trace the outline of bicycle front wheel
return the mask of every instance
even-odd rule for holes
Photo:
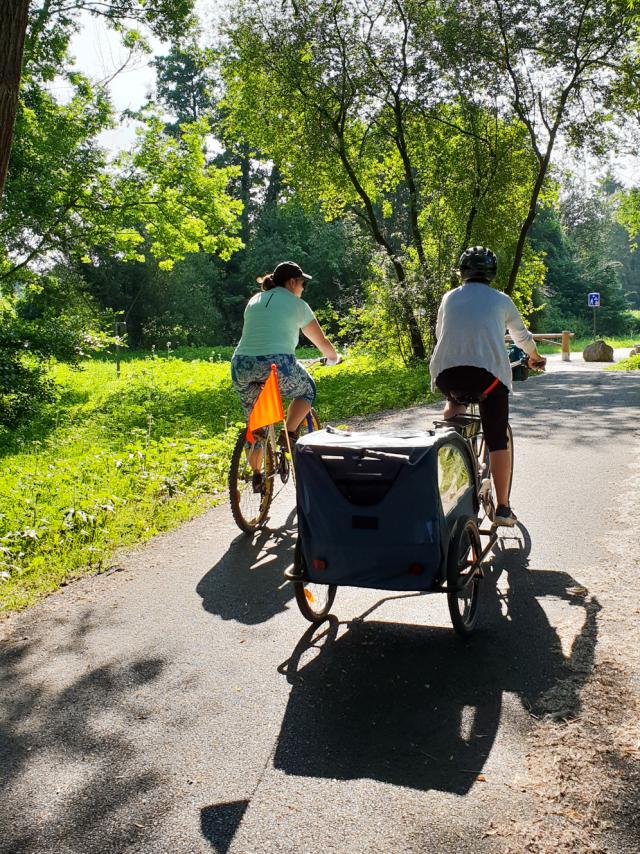
[[[482,577],[478,567],[478,562],[482,551],[480,537],[476,521],[470,517],[462,518],[457,521],[452,534],[447,561],[447,600],[453,627],[460,636],[466,638],[471,634],[477,621]]]
[[[267,439],[263,448],[260,470],[262,483],[254,487],[253,469],[249,464],[245,448],[246,438],[246,428],[242,428],[232,454],[229,476],[229,492],[232,515],[239,528],[246,533],[252,533],[264,524],[267,519],[274,492],[275,457],[271,442]]]
[[[480,433],[473,441],[474,450],[477,460],[478,474],[480,485],[485,478],[489,478],[486,488],[481,485],[480,494],[481,501],[486,516],[492,523],[495,515],[495,508],[491,470],[490,453],[485,440],[484,434]],[[514,456],[513,435],[511,425],[507,424],[507,448],[510,452],[509,471],[508,498],[510,498],[513,480],[514,462]]]
[[[304,580],[294,582],[295,597],[300,611],[305,618],[313,623],[321,622],[329,614],[334,601],[337,589],[336,585],[318,584]],[[306,574],[304,560],[299,542],[296,542],[294,557],[294,569],[297,573]]]

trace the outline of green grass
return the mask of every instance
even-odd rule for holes
[[[622,360],[615,364],[607,367],[605,370],[610,371],[625,371],[640,370],[640,355],[635,355]]]
[[[97,359],[84,363],[79,371],[57,364],[51,372],[61,394],[57,403],[46,408],[37,422],[15,432],[0,435],[0,612],[23,608],[77,575],[105,569],[117,548],[140,542],[195,515],[225,497],[229,457],[243,416],[231,384],[228,360],[231,348],[200,348],[150,358],[128,353],[117,379],[113,360]],[[318,388],[317,407],[322,420],[338,422],[354,416],[431,400],[426,367],[406,368],[398,361],[356,355],[335,368],[313,368]]]

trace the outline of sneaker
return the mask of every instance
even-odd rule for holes
[[[258,494],[263,491],[263,475],[261,471],[254,471],[252,475],[252,488],[254,493]]]
[[[517,518],[511,508],[507,505],[498,505],[494,521],[496,526],[513,527],[517,524]]]

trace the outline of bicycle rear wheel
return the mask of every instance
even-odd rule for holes
[[[239,528],[246,533],[252,533],[265,523],[273,497],[274,489],[275,458],[271,442],[267,439],[263,448],[261,471],[262,477],[262,488],[257,492],[253,489],[253,471],[248,462],[245,449],[246,435],[246,428],[242,428],[233,451],[229,474],[229,492],[232,515]]]
[[[312,623],[321,622],[329,613],[335,598],[337,588],[336,585],[318,584],[304,580],[294,582],[294,589],[297,604],[303,616]],[[297,540],[294,555],[294,571],[305,575],[305,564],[299,542]]]

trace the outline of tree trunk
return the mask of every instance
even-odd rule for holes
[[[243,209],[241,215],[241,230],[240,235],[243,242],[247,247],[250,239],[250,219],[251,189],[251,169],[249,149],[246,145],[242,145],[240,151],[240,159],[241,177],[240,181],[241,191],[241,199],[243,203]]]
[[[0,0],[0,203],[2,198],[8,168],[14,124],[17,108],[23,54],[29,4],[29,0]]]
[[[366,222],[373,237],[379,245],[383,247],[394,268],[398,282],[403,285],[406,279],[404,268],[391,245],[384,235],[377,219],[373,203],[357,176],[355,171],[348,158],[344,141],[344,136],[341,130],[336,127],[336,132],[339,142],[339,153],[344,168],[352,184],[363,203],[364,211],[361,216],[362,220]],[[427,357],[420,329],[408,300],[400,299],[401,307],[401,312],[409,332],[413,358],[423,360]]]
[[[548,170],[554,145],[557,128],[553,128],[545,153],[539,164],[538,171],[530,199],[528,213],[520,229],[512,266],[505,292],[510,296],[513,292],[524,253],[527,235],[536,217],[538,201]]]

